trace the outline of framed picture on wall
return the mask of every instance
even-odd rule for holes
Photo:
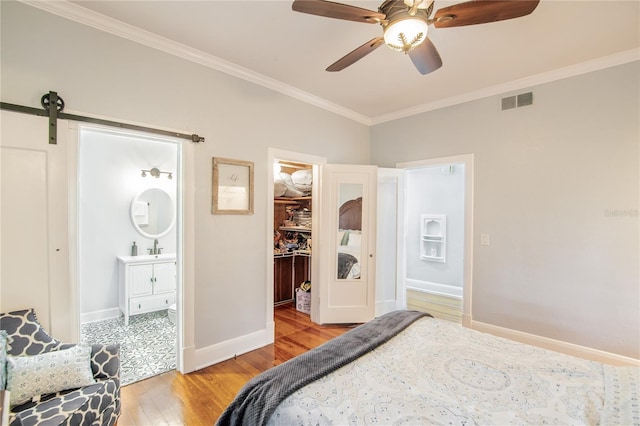
[[[254,168],[253,162],[213,157],[213,176],[212,214],[253,214]]]

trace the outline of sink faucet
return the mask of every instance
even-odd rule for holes
[[[156,239],[154,239],[154,243],[153,248],[146,249],[148,250],[150,255],[157,255],[161,254],[162,247],[158,247],[158,240]]]

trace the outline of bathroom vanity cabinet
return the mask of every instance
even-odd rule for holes
[[[129,324],[129,316],[165,309],[176,302],[176,259],[174,254],[162,254],[160,255],[126,256],[118,257],[119,265],[119,306],[124,315],[125,325]]]

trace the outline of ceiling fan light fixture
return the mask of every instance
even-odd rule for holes
[[[427,35],[428,26],[427,22],[419,17],[413,16],[406,17],[389,23],[384,29],[384,38],[385,44],[393,50],[400,51],[406,53],[421,44],[426,39]]]

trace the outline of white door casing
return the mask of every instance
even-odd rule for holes
[[[27,308],[34,308],[42,325],[59,340],[70,342],[77,341],[78,319],[74,317],[76,293],[70,279],[68,209],[69,192],[68,177],[68,141],[69,123],[64,120],[58,120],[57,144],[48,144],[48,118],[7,111],[1,111],[2,126],[0,144],[1,173],[0,182],[1,205],[0,210],[1,223],[0,232],[1,237],[0,310],[4,312]]]
[[[320,244],[319,249],[320,254],[319,287],[317,293],[319,297],[319,323],[362,323],[373,319],[375,315],[375,263],[376,243],[377,179],[376,166],[348,165],[324,165],[322,173],[322,202]],[[361,229],[348,232],[351,236],[345,237],[345,232],[340,231],[339,216],[340,207],[348,201],[353,200],[362,197]],[[342,275],[343,266],[339,260],[341,254],[353,257],[355,262],[347,275]],[[359,276],[354,271],[355,266],[359,267]]]
[[[273,207],[274,191],[274,177],[271,167],[275,161],[287,161],[311,165],[313,170],[312,205],[312,238],[316,238],[320,231],[320,213],[322,209],[321,190],[321,177],[322,169],[326,162],[326,157],[272,148],[268,148],[267,162],[269,166],[267,177],[267,207],[266,224],[267,234],[266,239],[267,243],[266,256],[266,293],[265,344],[273,343],[275,334],[274,311],[274,284],[273,235],[274,211]],[[314,286],[316,291],[319,289],[319,283],[316,279],[319,275],[319,257],[312,254],[311,259],[312,294],[310,319],[318,324],[318,297],[314,297]],[[312,244],[316,247],[316,243]]]
[[[178,162],[176,172],[178,183],[176,198],[177,261],[171,264],[172,285],[176,288],[177,323],[178,331],[177,369],[183,374],[196,370],[195,349],[195,332],[194,291],[195,281],[194,272],[195,268],[194,264],[195,252],[194,246],[195,236],[194,216],[195,196],[195,143],[189,141],[167,137],[167,141],[178,143]],[[112,127],[92,124],[79,124],[80,128],[117,134],[131,134],[137,137],[144,136],[150,136],[152,140],[158,137],[143,131],[117,129]],[[78,158],[71,158],[70,171],[73,180],[69,183],[71,188],[78,187],[77,169],[78,163]],[[70,221],[77,224],[78,207],[72,198]],[[74,135],[70,136],[70,142],[75,148],[76,153],[80,142],[80,132],[76,131]],[[72,239],[72,248],[79,245],[78,235],[74,235]],[[151,127],[146,123],[129,122],[128,124],[143,127]],[[167,128],[163,130],[179,133],[190,133],[181,129],[171,129]],[[74,306],[74,314],[79,318],[80,314],[78,302]],[[75,265],[76,275],[79,266]]]

